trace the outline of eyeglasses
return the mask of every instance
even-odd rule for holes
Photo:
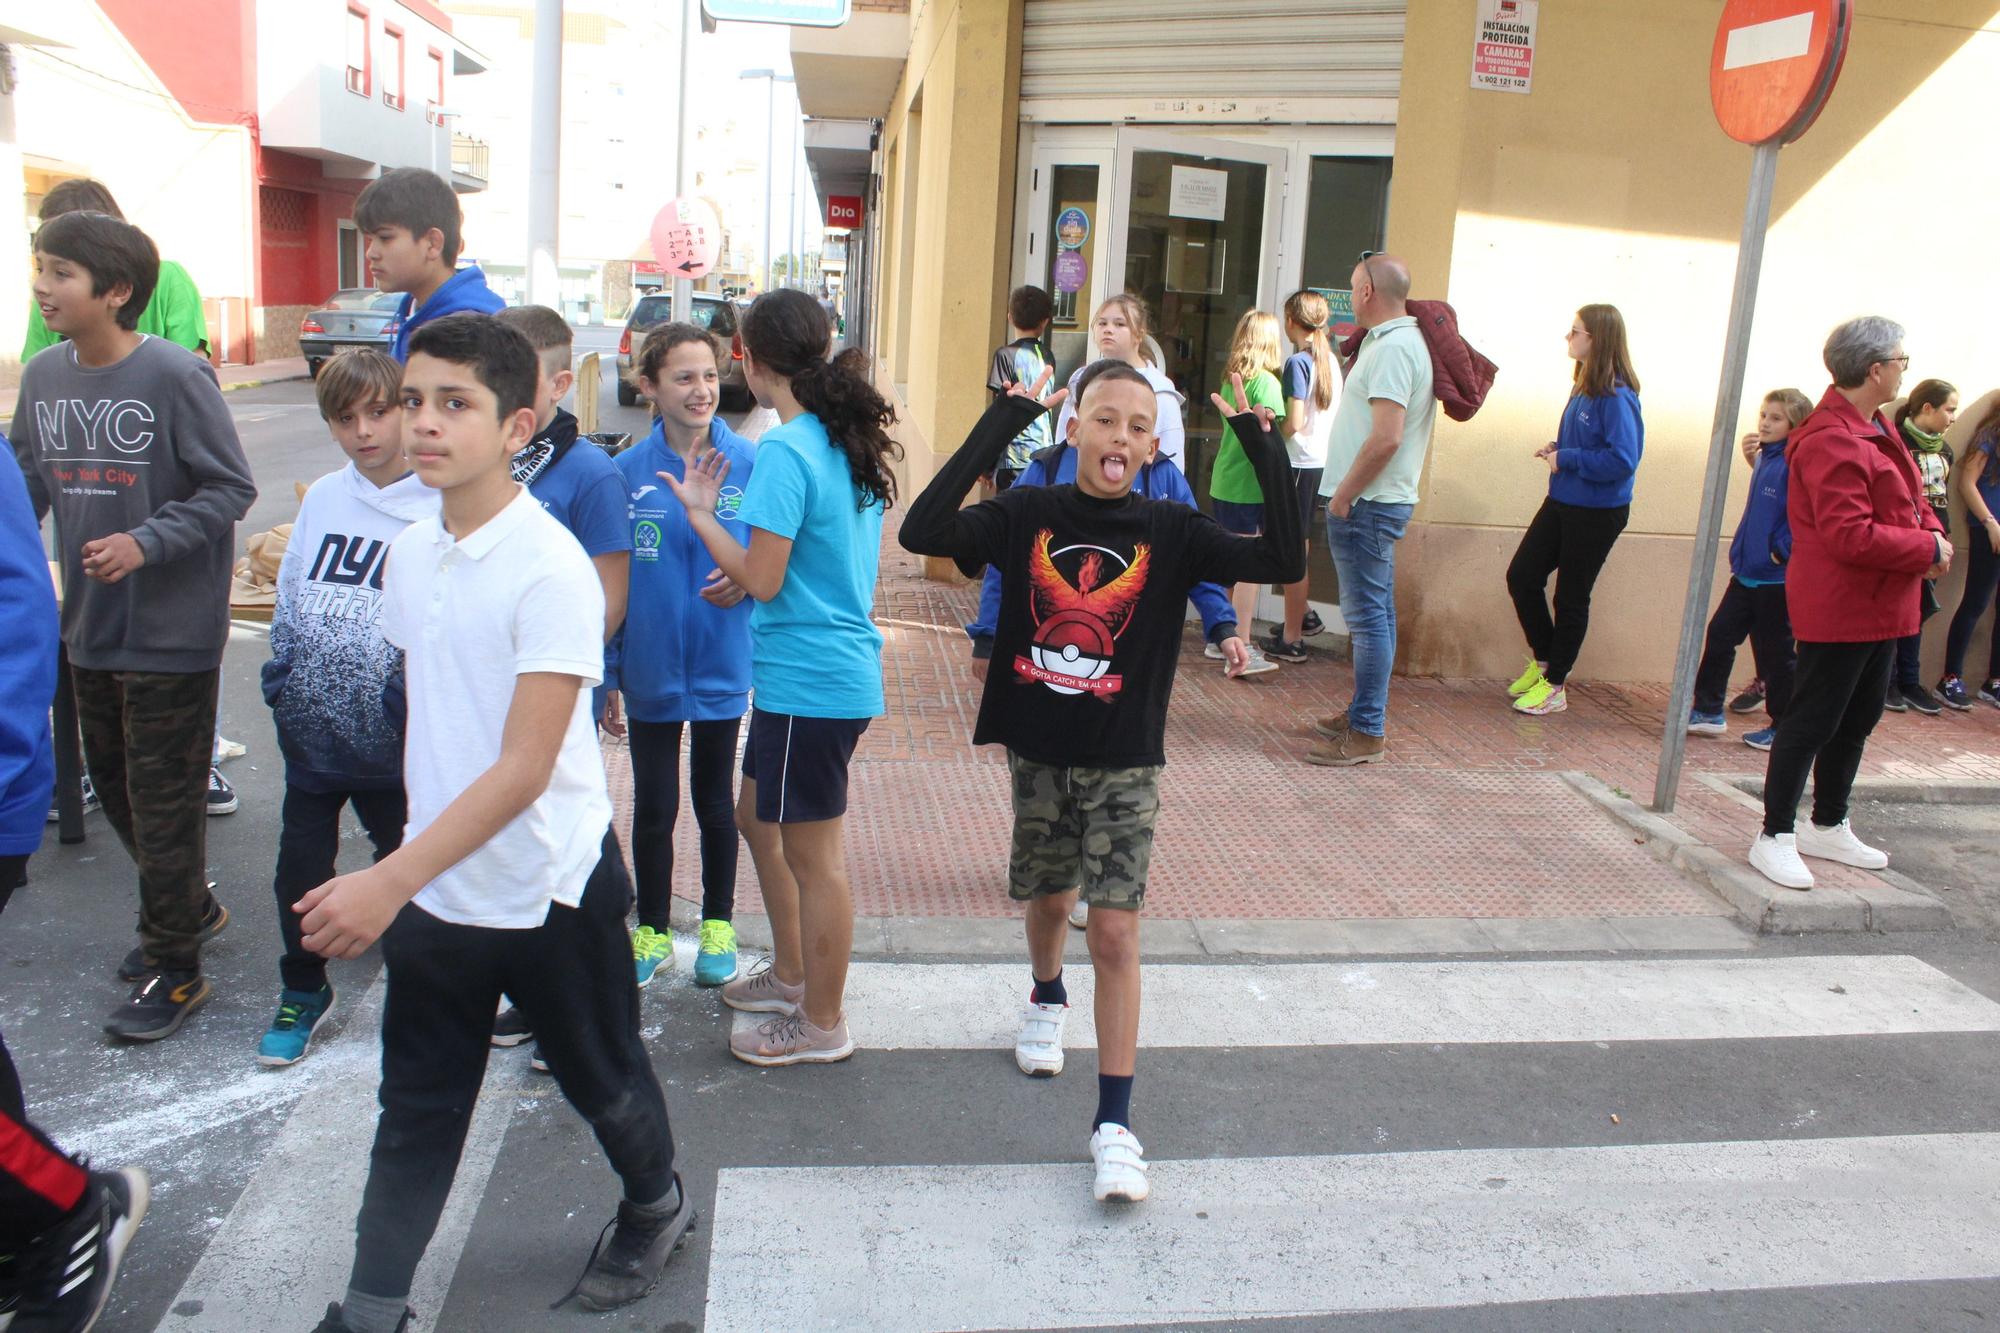
[[[1888,357],[1884,359],[1884,363],[1895,362],[1899,362],[1906,371],[1910,364],[1910,355],[1906,353],[1896,356]]]
[[[1361,252],[1357,262],[1364,269],[1364,274],[1371,286],[1375,285],[1370,260],[1386,252],[1369,249]]]

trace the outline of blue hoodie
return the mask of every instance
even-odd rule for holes
[[[399,362],[407,362],[409,341],[413,332],[424,324],[447,314],[466,312],[490,314],[505,308],[506,301],[489,289],[482,268],[470,266],[459,270],[430,296],[419,310],[412,311],[413,294],[405,293],[398,305],[395,318],[400,327],[389,354]]]
[[[622,690],[626,716],[641,722],[694,722],[738,719],[747,711],[752,663],[750,620],[754,603],[747,597],[728,609],[715,607],[698,596],[716,565],[690,524],[684,506],[657,474],[685,478],[684,463],[667,443],[659,423],[643,441],[614,459],[630,498],[633,548],[626,619],[607,654],[606,686]],[[751,530],[737,517],[754,465],[755,447],[715,418],[709,440],[731,463],[716,514],[736,541],[748,546]]]
[[[1792,537],[1788,515],[1788,466],[1785,454],[1788,438],[1761,444],[1744,510],[1729,549],[1730,569],[1738,580],[1750,586],[1784,584],[1792,547]]]
[[[1558,502],[1589,508],[1614,508],[1631,503],[1634,478],[1642,454],[1644,429],[1638,396],[1626,385],[1618,383],[1611,394],[1599,398],[1579,393],[1570,396],[1563,414],[1557,440],[1557,470],[1550,475],[1548,496]]]
[[[1198,509],[1196,498],[1178,464],[1158,456],[1140,469],[1132,493],[1155,499],[1176,501]],[[1201,617],[1207,640],[1218,644],[1237,633],[1235,613],[1224,588],[1214,583],[1197,583],[1190,589],[1189,598]],[[1064,442],[1037,452],[1013,484],[1017,487],[1074,483],[1077,467],[1077,450]],[[985,573],[977,619],[964,627],[973,642],[975,658],[990,657],[1001,598],[1001,577],[998,569],[989,565]]]
[[[39,848],[53,792],[54,765],[48,706],[55,689],[59,623],[47,559],[23,475],[18,467],[0,466],[0,623],[8,628],[0,638],[0,856],[29,856]],[[0,885],[0,902],[8,890]]]

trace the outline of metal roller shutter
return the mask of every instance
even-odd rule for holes
[[[1392,120],[1399,89],[1407,0],[1226,0],[1219,7],[1215,0],[1025,0],[1021,110],[1028,120]]]

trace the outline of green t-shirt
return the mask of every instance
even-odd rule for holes
[[[1210,482],[1211,499],[1240,504],[1262,503],[1264,498],[1255,470],[1230,426],[1225,422]],[[1245,380],[1245,392],[1251,406],[1265,406],[1272,409],[1276,417],[1282,418],[1286,413],[1286,405],[1281,386],[1275,375],[1261,370]],[[1233,389],[1226,383],[1220,391],[1224,400],[1235,406]]]
[[[200,294],[184,267],[173,261],[161,261],[157,286],[137,325],[138,332],[154,335],[200,353],[208,340]],[[62,339],[46,327],[37,304],[31,302],[27,334],[22,354],[23,362]]]

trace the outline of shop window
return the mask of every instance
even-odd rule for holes
[[[1049,215],[1045,222],[1044,253],[1049,256],[1048,287],[1054,307],[1050,333],[1051,346],[1059,366],[1083,363],[1088,353],[1088,324],[1094,301],[1094,275],[1090,269],[1092,238],[1101,220],[1096,217],[1100,169],[1094,164],[1056,164],[1050,168]]]
[[[1302,269],[1302,285],[1323,290],[1333,302],[1335,323],[1351,323],[1351,274],[1358,255],[1365,250],[1384,248],[1392,159],[1385,156],[1363,157],[1315,156],[1311,162]]]
[[[369,11],[358,4],[350,4],[347,9],[346,26],[346,86],[349,91],[365,97],[371,95],[372,81],[372,54],[369,32]]]
[[[402,30],[391,24],[384,23],[384,58],[382,99],[385,105],[400,111],[405,108],[404,76],[405,72],[405,42]]]

